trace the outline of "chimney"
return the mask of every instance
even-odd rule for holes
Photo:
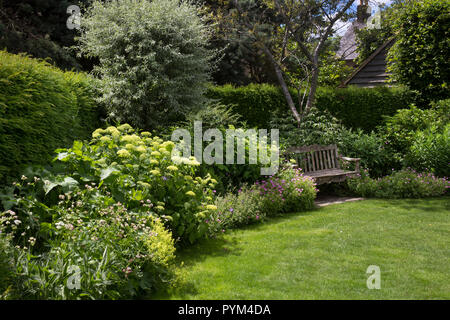
[[[366,23],[368,18],[371,16],[371,9],[369,5],[368,4],[368,0],[360,0],[360,4],[357,7],[357,22],[364,23]]]

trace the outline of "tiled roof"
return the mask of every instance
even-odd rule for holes
[[[340,41],[340,46],[336,54],[340,58],[344,60],[354,60],[358,57],[357,48],[356,38],[356,34],[355,30],[360,30],[366,26],[365,22],[354,21],[342,37]]]

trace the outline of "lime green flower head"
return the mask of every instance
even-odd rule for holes
[[[110,137],[106,136],[102,136],[100,139],[101,142],[107,142],[111,141]]]
[[[158,157],[162,156],[161,155],[160,152],[156,151],[152,151],[151,154],[151,156]]]
[[[128,124],[124,124],[119,126],[116,128],[120,131],[124,131],[133,130],[131,126]]]
[[[194,215],[199,219],[204,219],[206,217],[204,212],[199,212]]]
[[[125,158],[130,157],[130,155],[129,151],[128,151],[124,149],[121,149],[117,151],[117,155],[120,157]]]
[[[136,151],[140,153],[142,153],[146,152],[146,148],[143,146],[139,146],[135,148]]]
[[[213,205],[208,205],[207,204],[206,209],[211,210],[217,210],[217,206]]]
[[[142,133],[141,131],[141,135],[145,137],[150,137],[151,135],[151,133],[147,131],[143,131]]]
[[[125,148],[131,151],[131,150],[135,150],[133,149],[135,148],[133,144],[129,143],[125,145]]]
[[[174,142],[170,141],[167,141],[163,143],[162,144],[161,146],[166,150],[170,152],[174,147],[175,146]]]
[[[167,167],[167,169],[171,171],[176,171],[179,169],[175,166],[171,166],[173,165]]]
[[[197,195],[192,191],[188,191],[187,190],[186,195],[194,197]]]
[[[160,171],[156,169],[150,171],[151,174],[157,176],[155,175],[160,175]]]
[[[190,160],[186,163],[193,166],[199,166],[200,164],[194,156],[190,156],[189,159]]]
[[[92,134],[93,139],[94,138],[98,138],[99,137],[104,133],[106,132],[103,129],[99,128],[100,129],[96,129]]]
[[[147,183],[142,181],[138,181],[137,184],[142,187],[146,188],[150,188],[150,184]]]
[[[140,137],[134,134],[132,135],[126,135],[121,137],[121,141],[128,143],[129,143],[135,144],[141,141]]]
[[[119,137],[120,135],[120,133],[116,127],[112,126],[109,127],[105,130],[115,138]]]

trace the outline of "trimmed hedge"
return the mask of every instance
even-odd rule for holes
[[[316,104],[319,110],[327,110],[345,125],[352,128],[360,128],[366,131],[370,131],[383,122],[383,117],[395,114],[396,110],[408,107],[415,99],[413,92],[401,87],[360,88],[356,87],[340,88],[322,88],[318,88]],[[236,113],[240,114],[250,127],[268,128],[272,112],[291,115],[280,88],[267,84],[252,84],[244,87],[234,87],[230,85],[210,87],[207,93],[208,97],[219,101],[224,104],[233,105]],[[291,90],[292,97],[296,97],[296,90]]]
[[[5,51],[0,51],[0,181],[4,182],[9,176],[16,176],[26,164],[43,164],[48,161],[56,148],[68,146],[76,139],[83,139],[88,138],[93,130],[100,125],[99,120],[99,110],[94,100],[95,93],[90,78],[85,74],[70,72],[64,72],[44,61],[30,58],[22,54],[18,55],[11,54]]]

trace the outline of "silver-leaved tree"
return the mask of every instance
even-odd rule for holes
[[[78,40],[78,47],[81,55],[98,58],[99,63],[93,71],[99,78],[101,93],[100,102],[105,104],[111,119],[129,123],[141,128],[150,129],[169,123],[194,108],[202,105],[206,88],[214,62],[215,53],[207,48],[211,33],[198,13],[198,8],[194,5],[176,0],[136,0],[104,1],[95,0],[81,16],[81,34]]]

